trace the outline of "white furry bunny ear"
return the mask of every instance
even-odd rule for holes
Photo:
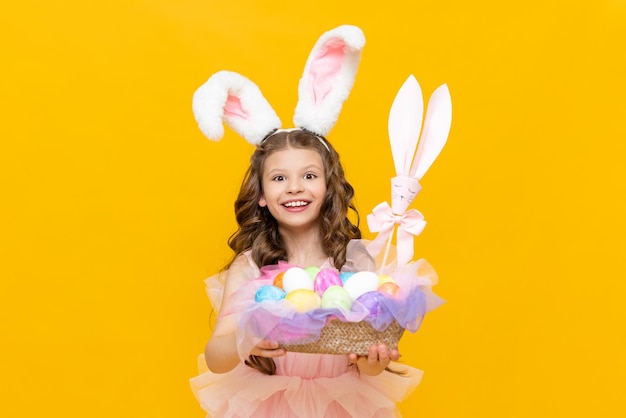
[[[251,144],[258,145],[266,135],[272,131],[281,127],[281,121],[269,103],[263,96],[258,86],[245,77],[237,73],[228,71],[220,71],[211,76],[194,94],[192,107],[194,115],[201,131],[210,139],[216,141],[220,140],[224,136],[223,121]]]
[[[294,125],[324,136],[332,129],[336,122],[343,104],[351,91],[365,41],[363,33],[357,26],[343,25],[324,33],[318,40],[308,58],[298,89],[298,101],[293,119]]]

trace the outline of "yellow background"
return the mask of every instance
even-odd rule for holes
[[[363,28],[367,41],[357,81],[330,139],[340,152],[363,218],[377,203],[389,199],[389,180],[394,173],[386,131],[388,111],[397,90],[409,74],[417,76],[427,97],[439,84],[448,83],[453,99],[453,125],[447,146],[422,181],[423,190],[412,206],[423,212],[429,224],[415,244],[417,256],[428,258],[441,275],[436,290],[448,303],[428,315],[420,331],[401,340],[405,362],[426,371],[422,385],[400,406],[407,417],[488,417],[625,416],[626,349],[625,272],[626,112],[626,4],[625,0],[551,1],[354,1],[132,0],[43,2],[26,0],[3,5],[0,15],[1,62],[0,127],[0,351],[0,417],[203,417],[187,385],[209,333],[210,307],[201,281],[220,268],[230,255],[225,241],[234,228],[232,205],[252,148],[228,129],[221,143],[208,142],[198,130],[190,109],[192,92],[214,72],[224,68],[240,72],[258,84],[287,127],[291,125],[297,82],[311,47],[321,33],[346,22]]]

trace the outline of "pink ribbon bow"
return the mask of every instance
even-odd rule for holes
[[[397,239],[397,259],[399,264],[403,265],[408,263],[413,256],[413,236],[419,235],[423,230],[426,224],[423,215],[418,211],[414,209],[409,210],[400,215],[394,214],[386,201],[377,205],[367,217],[368,226],[371,232],[378,232],[376,239],[367,247],[370,254],[377,255],[390,237],[393,231],[395,223],[399,225]]]

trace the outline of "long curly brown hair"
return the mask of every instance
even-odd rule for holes
[[[277,222],[270,213],[267,207],[260,207],[259,202],[262,192],[262,175],[266,158],[273,153],[287,148],[310,149],[317,151],[320,155],[324,164],[326,183],[326,193],[321,210],[320,235],[322,247],[325,253],[332,261],[335,268],[340,269],[346,262],[346,248],[350,240],[362,238],[358,225],[359,215],[354,203],[354,189],[346,180],[339,156],[329,142],[304,129],[270,134],[257,148],[252,156],[237,199],[234,206],[238,229],[229,239],[228,244],[234,250],[235,256],[226,267],[230,266],[238,254],[251,249],[251,257],[258,266],[274,264],[281,260],[287,260],[287,250],[279,233]],[[351,209],[356,216],[356,226],[347,216]]]
[[[325,170],[326,192],[320,215],[320,235],[322,247],[325,253],[331,260],[335,268],[340,270],[346,262],[346,249],[350,240],[362,238],[358,225],[359,215],[354,202],[354,189],[346,179],[338,154],[328,141],[306,130],[271,133],[257,148],[252,156],[237,199],[234,206],[238,229],[229,239],[228,244],[234,251],[235,255],[225,268],[229,268],[239,253],[250,250],[252,258],[258,266],[274,264],[281,260],[287,260],[287,250],[280,235],[277,222],[270,213],[268,208],[259,206],[262,190],[262,177],[265,161],[272,153],[289,148],[316,150],[321,156]],[[274,359],[251,355],[244,363],[268,375],[274,375],[276,368]],[[356,225],[347,217],[350,210],[354,212],[356,219]]]

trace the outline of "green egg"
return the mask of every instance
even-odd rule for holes
[[[314,280],[320,270],[320,268],[312,266],[308,267],[307,266],[304,270],[308,273],[310,277]]]
[[[322,297],[321,302],[321,308],[341,308],[347,310],[351,310],[352,306],[352,300],[349,294],[343,287],[335,285],[327,288]]]

